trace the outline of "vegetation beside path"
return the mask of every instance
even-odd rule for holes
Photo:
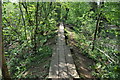
[[[76,66],[82,78],[87,77],[94,77],[102,79],[102,78],[119,79],[120,75],[120,20],[120,6],[119,8],[120,2],[102,2],[99,4],[95,2],[65,2],[67,3],[61,2],[44,2],[46,3],[38,2],[23,2],[17,3],[7,2],[3,2],[0,8],[2,9],[2,22],[2,27],[0,26],[0,30],[2,29],[3,33],[3,38],[2,38],[2,34],[0,34],[0,39],[3,39],[3,43],[1,44],[0,43],[0,48],[2,49],[1,45],[4,44],[3,45],[4,52],[0,52],[0,55],[2,55],[1,53],[3,53],[2,57],[3,61],[2,63],[4,67],[2,67],[3,78],[10,78],[11,76],[11,79],[15,78],[19,79],[22,78],[35,77],[46,78],[48,74],[49,64],[50,59],[52,54],[52,47],[55,43],[55,39],[54,39],[57,34],[57,30],[60,22],[63,22],[65,27],[66,27],[66,34],[65,32],[66,37],[66,41],[70,48],[72,53],[76,64]],[[86,74],[84,71],[80,72],[80,67],[81,63],[90,73]],[[83,57],[86,61],[82,64],[80,60],[82,59]],[[90,58],[90,66],[86,64],[88,63],[87,62]]]

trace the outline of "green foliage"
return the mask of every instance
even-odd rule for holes
[[[62,2],[58,2],[54,3],[50,2],[42,3],[38,3],[39,5],[38,7],[36,3],[28,3],[22,2],[24,3],[3,3],[3,35],[4,41],[5,55],[7,58],[8,66],[12,75],[12,77],[17,78],[21,78],[24,71],[28,70],[29,67],[34,64],[38,64],[37,61],[38,59],[41,64],[45,62],[45,60],[43,59],[50,57],[52,52],[51,48],[45,45],[48,41],[50,39],[55,37],[57,28],[56,25],[60,23],[58,22],[64,21],[64,24],[68,24],[72,25],[73,30],[74,31],[70,32],[66,30],[67,34],[74,38],[74,39],[77,43],[73,45],[76,46],[82,51],[80,52],[96,61],[96,64],[90,67],[96,70],[97,71],[92,73],[95,77],[104,78],[118,78],[120,74],[119,73],[120,69],[119,65],[120,57],[119,49],[120,51],[120,30],[112,29],[110,29],[106,28],[106,24],[119,26],[120,24],[120,6],[119,8],[120,3],[119,2],[115,3],[109,3],[111,2],[104,3],[104,7],[100,8],[94,6],[98,6],[90,3],[84,2],[77,2],[73,3],[67,2],[66,3]],[[102,12],[100,13],[102,13],[100,21],[100,24],[95,45],[95,50],[91,51],[97,19],[98,13]],[[48,63],[47,65],[46,63],[45,67],[49,67]],[[28,76],[28,77],[32,77],[33,76]],[[37,6],[38,8],[38,12],[37,10]]]
[[[40,4],[38,12],[38,24],[39,22],[37,29],[35,29],[36,27],[36,21],[35,17],[36,13],[36,3],[3,3],[3,14],[4,14],[2,18],[3,18],[3,34],[5,51],[5,55],[7,59],[7,64],[9,68],[12,78],[22,78],[24,73],[33,65],[41,64],[45,62],[45,58],[47,58],[51,56],[52,51],[50,47],[43,45],[50,39],[54,37],[56,33],[55,30],[57,29],[56,24],[55,14],[54,9],[55,9],[53,3],[50,7],[50,3],[38,3]],[[36,53],[34,53],[34,48],[36,48]],[[45,66],[49,65],[50,64],[46,64]],[[36,42],[37,44],[37,45],[35,44]],[[50,9],[48,8],[51,7]],[[24,7],[25,6],[27,7]],[[40,63],[37,63],[38,62]]]
[[[119,54],[119,49],[120,43],[119,45],[120,37],[120,31],[115,29],[111,29],[107,28],[106,30],[106,25],[104,24],[119,25],[120,22],[119,17],[119,12],[120,12],[118,8],[119,8],[118,5],[120,3],[104,3],[104,7],[103,7],[95,12],[94,12],[91,10],[92,8],[89,3],[71,3],[71,6],[69,14],[69,19],[65,22],[68,24],[74,24],[73,28],[75,29],[71,32],[67,31],[68,34],[66,35],[72,36],[77,43],[73,45],[80,48],[82,54],[86,55],[96,61],[96,63],[93,67],[92,65],[91,68],[95,69],[95,72],[93,72],[93,75],[100,78],[118,78],[119,76],[119,69],[118,67],[120,59]],[[96,23],[96,19],[95,19],[99,11],[102,11],[102,19],[99,21],[103,23],[99,26],[101,29],[99,33],[97,33],[97,38],[95,46],[95,50],[91,52],[93,39]],[[74,37],[74,36],[78,35],[80,37]],[[107,21],[105,19],[106,17]]]
[[[111,24],[112,21],[112,24],[116,25],[120,25],[120,18],[119,20],[120,14],[119,16],[120,12],[119,10],[120,8],[119,7],[120,3],[118,2],[109,3],[111,2],[107,3],[105,3],[105,7],[103,8],[103,12],[105,13],[103,13],[107,19]]]

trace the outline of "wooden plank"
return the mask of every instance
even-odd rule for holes
[[[64,27],[62,22],[59,27],[59,32],[64,33]]]
[[[59,46],[58,44],[59,51],[58,55],[59,53],[59,78],[62,79],[68,78],[67,71],[66,63],[65,59],[64,50],[63,45],[64,47],[64,39],[65,41],[64,34],[64,27],[62,23],[59,27],[58,38],[58,42]]]
[[[65,36],[61,34],[58,34],[58,44],[61,45],[65,45]]]
[[[49,77],[47,78],[51,78],[56,80],[58,77],[58,72],[59,74],[58,67],[58,50],[59,49],[55,48],[54,47],[53,52],[52,58],[49,71]]]
[[[61,24],[59,27],[58,34],[58,39],[59,41],[58,40],[59,45],[65,45],[65,40],[64,31],[64,27],[62,23]]]
[[[63,24],[62,23],[59,27],[58,33],[57,46],[56,45],[57,49],[57,52],[53,53],[51,64],[50,68],[49,77],[50,78],[52,78],[52,80],[58,80],[56,79],[61,80],[73,80],[73,78],[79,78],[79,76],[76,70],[76,68],[73,61],[72,56],[70,52],[70,51],[69,47],[68,49],[65,43],[64,28]]]
[[[64,50],[63,46],[59,46],[59,78],[64,78],[62,79],[67,78],[69,78],[67,74],[67,70],[66,63],[65,59]]]
[[[63,46],[65,47],[65,54],[67,66],[68,71],[68,75],[72,78],[79,78],[79,76],[76,70],[75,64],[74,64],[72,56],[70,50],[67,46]]]

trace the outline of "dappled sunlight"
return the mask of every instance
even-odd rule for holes
[[[94,2],[74,2],[76,3],[70,2],[38,2],[39,0],[35,2],[21,2],[17,3],[14,1],[21,1],[19,0],[4,0],[8,2],[0,2],[0,59],[0,79],[3,77],[4,80],[11,80],[16,79],[20,80],[25,78],[26,79],[40,80],[43,79],[53,79],[53,78],[62,80],[72,80],[80,78],[84,80],[97,78],[102,79],[115,79],[120,78],[120,65],[119,67],[120,61],[120,2],[108,2],[104,0],[99,0],[102,2],[95,2],[92,0]],[[20,0],[23,1],[25,0]],[[48,0],[51,1],[53,0]]]
[[[49,72],[49,78],[69,78],[67,79],[72,78],[79,78],[79,75],[77,73],[76,68],[73,62],[72,56],[70,50],[70,48],[69,50],[65,43],[64,28],[62,23],[59,27],[58,34],[57,44],[56,47],[58,47],[54,50],[56,50],[56,53],[53,53],[52,60],[51,59],[51,64]]]

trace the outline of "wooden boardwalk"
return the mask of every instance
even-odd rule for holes
[[[75,64],[74,64],[72,56],[69,48],[65,43],[64,28],[63,24],[61,23],[59,27],[58,33],[58,37],[56,45],[56,48],[54,48],[51,62],[49,72],[49,77],[47,78],[52,79],[59,80],[57,79],[61,80],[60,79],[70,80],[79,78],[79,76],[76,70]]]

